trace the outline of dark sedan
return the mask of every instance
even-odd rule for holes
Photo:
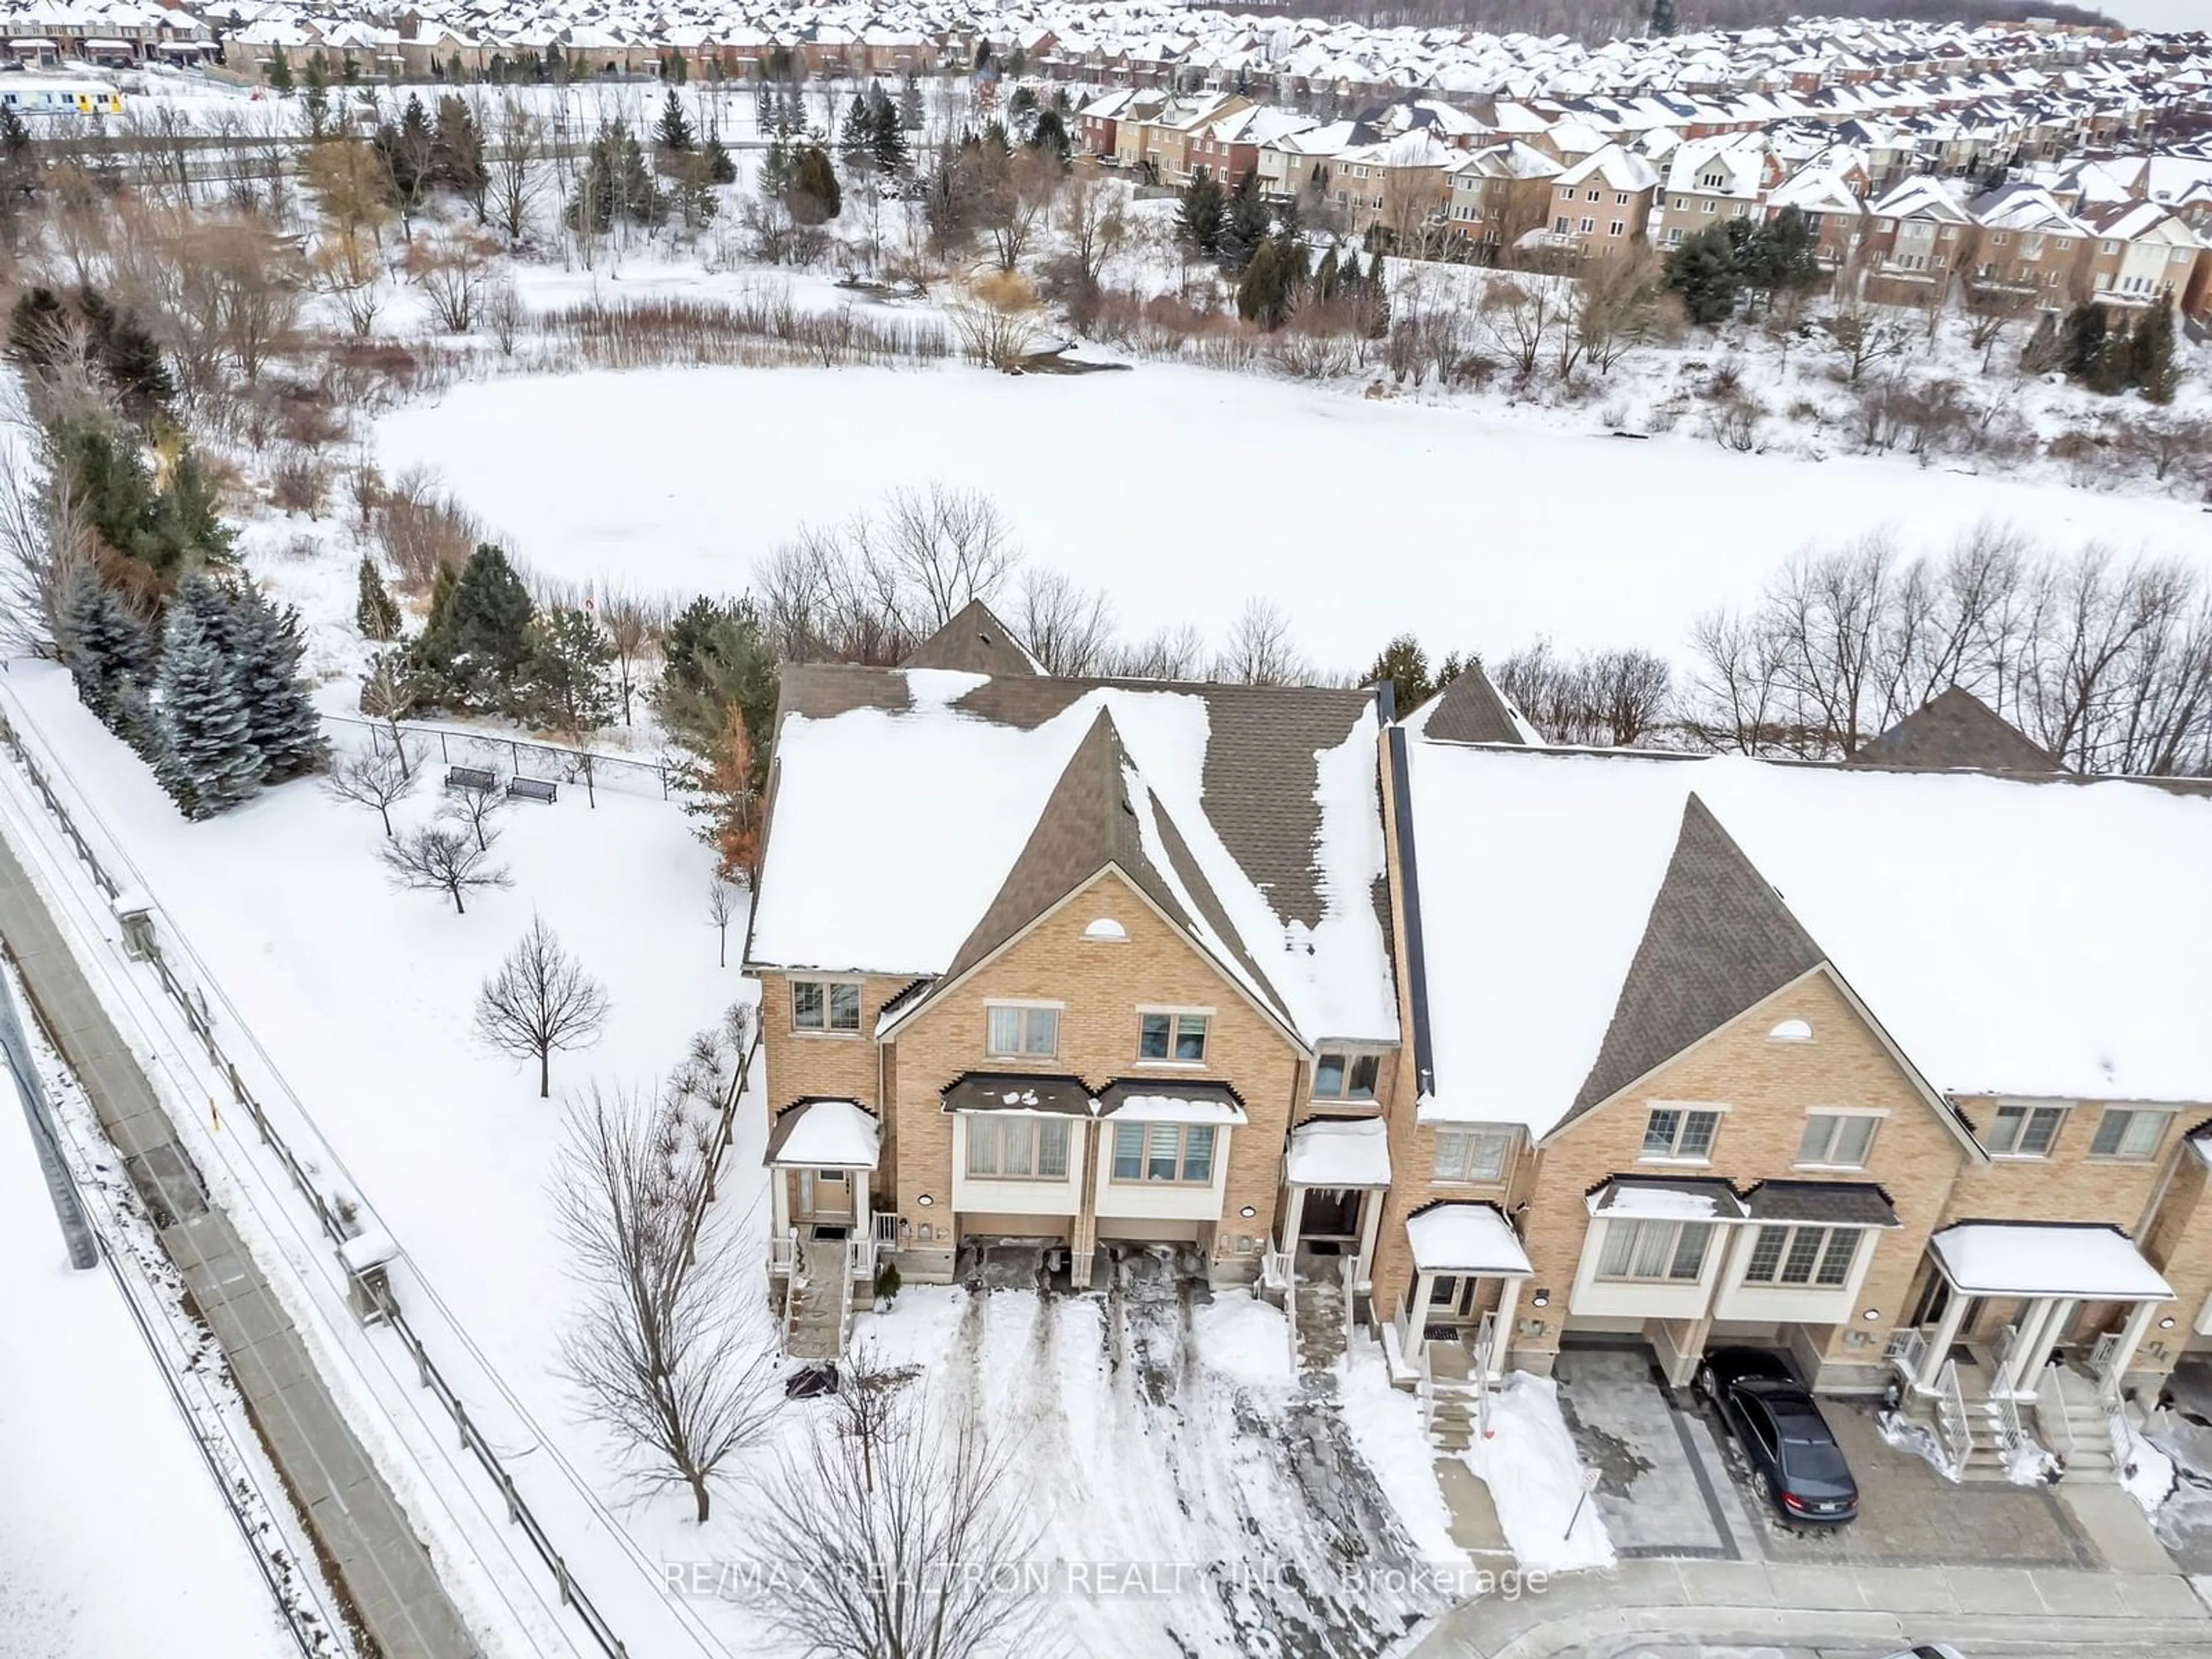
[[[1715,1402],[1784,1518],[1813,1524],[1837,1524],[1855,1519],[1859,1504],[1856,1486],[1846,1462],[1815,1401],[1779,1355],[1765,1350],[1727,1347],[1707,1353],[1697,1373],[1698,1386]]]

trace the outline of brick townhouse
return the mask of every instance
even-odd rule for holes
[[[1394,1181],[1372,1267],[1375,1319],[1401,1378],[1437,1367],[1543,1370],[1578,1335],[1640,1336],[1678,1383],[1711,1343],[1750,1341],[1784,1347],[1819,1389],[1869,1394],[1896,1386],[1965,1455],[2033,1438],[2064,1455],[2123,1389],[2154,1381],[2212,1331],[2212,1211],[2203,1201],[2212,1143],[2212,969],[2200,943],[2212,927],[2212,797],[2183,786],[2069,777],[1964,692],[1949,692],[1845,765],[1528,749],[1494,720],[1467,720],[1450,693],[1391,731],[1385,748],[1404,1043],[1388,1115]]]
[[[761,983],[776,1273],[816,1287],[869,1273],[883,1251],[914,1281],[949,1280],[962,1252],[1006,1240],[1041,1247],[1068,1283],[1087,1290],[1122,1252],[1172,1253],[1190,1273],[1219,1283],[1252,1280],[1265,1265],[1296,1126],[1314,1116],[1362,1120],[1375,1145],[1396,1065],[1376,751],[1382,703],[1374,691],[1054,679],[1042,675],[980,605],[964,612],[896,671],[814,665],[785,672],[772,761],[767,836],[744,962]],[[1380,1190],[1317,1218],[1351,1251],[1379,1224]],[[896,802],[896,830],[878,830],[884,803]]]
[[[1545,748],[1477,669],[1401,719],[1382,691],[1050,678],[976,605],[894,670],[806,665],[785,672],[747,969],[761,981],[775,1284],[787,1309],[866,1279],[887,1255],[909,1279],[945,1281],[1012,1242],[1077,1291],[1107,1282],[1119,1257],[1171,1258],[1194,1280],[1301,1299],[1318,1287],[1374,1330],[1397,1381],[1548,1370],[1564,1343],[1639,1337],[1677,1382],[1717,1342],[1783,1347],[1824,1391],[1900,1394],[1966,1455],[2034,1440],[2089,1466],[2076,1431],[2212,1338],[2212,793],[2185,783],[2074,777],[1965,692],[1949,691],[1841,764]]]

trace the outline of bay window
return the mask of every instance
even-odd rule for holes
[[[1743,1282],[1763,1285],[1840,1287],[1847,1281],[1863,1230],[1856,1227],[1804,1225],[1771,1225],[1760,1228],[1753,1243]]]
[[[1714,1227],[1713,1224],[1654,1218],[1608,1218],[1598,1270],[1601,1278],[1665,1283],[1696,1282],[1702,1273]]]
[[[1062,1119],[969,1115],[966,1120],[966,1173],[970,1176],[1009,1179],[1064,1180],[1068,1173],[1069,1123]]]
[[[1111,1171],[1114,1181],[1203,1185],[1212,1183],[1216,1129],[1212,1125],[1162,1123],[1117,1123],[1115,1129]]]

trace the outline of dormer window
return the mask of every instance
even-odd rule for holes
[[[1322,1051],[1316,1058],[1311,1093],[1317,1099],[1372,1100],[1375,1095],[1379,1072],[1379,1057],[1372,1054],[1349,1054],[1335,1051]]]

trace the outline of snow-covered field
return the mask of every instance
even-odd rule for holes
[[[2183,502],[1917,468],[1898,459],[1737,454],[1683,435],[1638,441],[1548,430],[1522,420],[1171,365],[1073,378],[1015,378],[948,365],[937,369],[684,369],[490,380],[386,416],[376,434],[386,471],[426,463],[545,574],[690,592],[742,590],[756,562],[805,523],[838,520],[897,486],[937,480],[988,490],[1008,514],[1034,562],[1109,592],[1127,634],[1188,620],[1217,640],[1251,596],[1268,596],[1288,614],[1303,651],[1322,669],[1356,672],[1396,632],[1414,630],[1432,650],[1508,651],[1540,633],[1569,646],[1636,644],[1679,653],[1692,619],[1714,605],[1745,601],[1798,547],[1889,526],[1910,546],[1938,545],[1982,520],[2009,520],[2060,546],[2094,539],[2212,562],[2212,520]]]
[[[297,1652],[106,1267],[71,1269],[12,1085],[0,1091],[0,1659],[95,1659],[158,1651],[184,1659],[272,1659]]]

